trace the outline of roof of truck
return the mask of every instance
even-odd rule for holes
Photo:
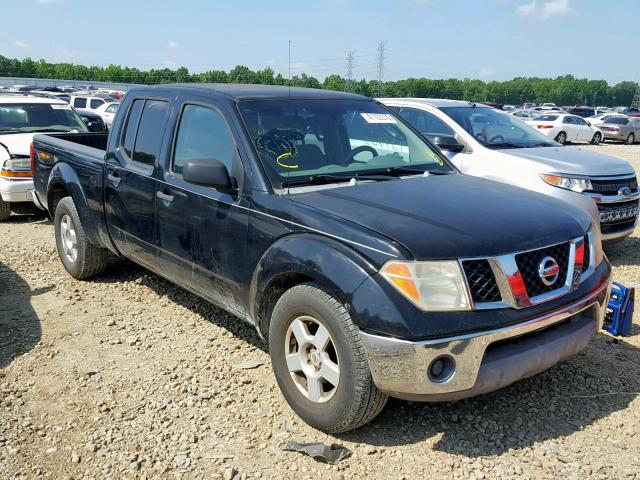
[[[206,90],[227,96],[236,100],[275,98],[334,99],[344,99],[363,100],[367,98],[363,96],[350,93],[310,88],[289,87],[283,86],[252,84],[227,84],[205,83],[182,83],[184,84],[161,85],[155,86],[150,88],[157,89],[174,89],[178,88],[183,89]]]
[[[421,103],[433,106],[438,108],[445,107],[467,107],[473,105],[480,107],[493,108],[485,104],[478,102],[472,102],[459,100],[424,98],[412,98],[399,97],[395,98],[383,98],[377,99],[383,103],[391,103],[401,101]]]
[[[25,104],[29,103],[38,104],[67,104],[67,102],[56,98],[26,95],[7,92],[0,92],[0,103],[7,104]]]

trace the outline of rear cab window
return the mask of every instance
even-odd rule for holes
[[[73,102],[73,106],[76,108],[86,108],[87,103],[87,99],[85,98],[75,98]]]
[[[145,167],[152,170],[156,160],[160,154],[163,137],[162,133],[166,124],[169,102],[165,100],[147,99],[135,99],[130,106],[125,127],[121,138],[120,145],[126,160],[140,167]]]

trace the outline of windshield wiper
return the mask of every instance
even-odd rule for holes
[[[541,142],[539,143],[538,143],[530,145],[526,145],[525,148],[529,148],[546,147],[550,147],[557,146],[550,142]]]
[[[353,179],[358,180],[365,180],[380,181],[391,180],[394,178],[381,174],[362,174],[357,173],[350,175],[318,174],[309,176],[305,178],[288,180],[281,182],[282,187],[286,187],[300,185],[327,184],[325,183],[349,182]]]
[[[490,143],[484,144],[486,147],[491,148],[524,148],[529,146],[524,145],[511,143],[507,142],[502,142],[500,143]]]
[[[430,175],[447,175],[453,173],[452,171],[448,171],[430,170],[423,168],[412,167],[404,166],[395,166],[393,167],[389,167],[384,171],[390,174],[397,173],[406,173],[423,174],[426,172]]]

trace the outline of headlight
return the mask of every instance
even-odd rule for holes
[[[412,262],[392,261],[385,263],[380,272],[383,277],[404,296],[421,309],[427,311],[445,311],[470,310],[470,304],[465,279],[457,261],[450,260],[446,261],[436,261]]]
[[[590,179],[578,178],[548,174],[540,174],[541,178],[548,184],[581,193],[586,190],[592,190],[592,185]]]

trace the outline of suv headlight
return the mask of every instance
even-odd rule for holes
[[[549,174],[540,174],[541,177],[547,184],[581,193],[586,190],[592,190],[592,185],[589,179]]]
[[[409,300],[424,311],[450,311],[471,310],[468,292],[464,276],[457,261],[448,260],[446,261],[389,261],[380,269],[380,274],[396,289]]]

